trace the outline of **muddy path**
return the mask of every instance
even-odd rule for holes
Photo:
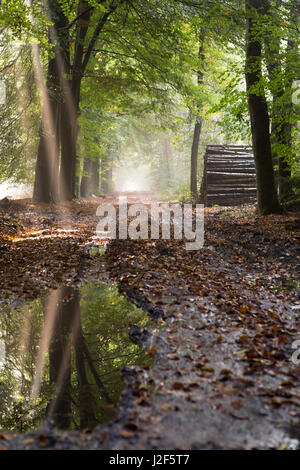
[[[83,433],[59,431],[47,421],[40,429],[21,435],[2,431],[0,445],[2,449],[251,449],[295,449],[299,447],[300,433],[300,365],[292,361],[294,343],[299,337],[299,230],[296,212],[284,216],[257,218],[253,210],[207,211],[205,245],[201,251],[187,253],[179,241],[112,241],[105,254],[91,257],[86,247],[95,244],[94,233],[95,217],[92,210],[84,208],[79,218],[78,211],[72,214],[73,229],[76,229],[76,216],[85,228],[84,234],[80,233],[81,244],[77,254],[77,269],[64,272],[58,282],[78,283],[101,278],[114,282],[131,301],[148,312],[157,325],[149,330],[132,326],[129,332],[132,341],[142,345],[156,361],[151,368],[130,367],[123,370],[124,379],[127,385],[120,400],[116,417],[109,423]],[[50,280],[49,273],[38,272],[45,284],[56,282],[55,274]],[[70,244],[79,247],[78,239],[71,237]],[[31,289],[25,284],[25,292],[29,295]]]

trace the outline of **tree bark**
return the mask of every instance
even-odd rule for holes
[[[59,193],[58,189],[59,183],[58,175],[59,163],[59,154],[61,135],[61,113],[63,113],[61,100],[63,85],[62,78],[64,74],[62,67],[62,58],[66,50],[69,51],[67,26],[68,21],[59,3],[55,0],[48,0],[48,15],[53,24],[49,28],[49,40],[53,45],[52,49],[53,57],[49,59],[46,85],[43,84],[43,72],[39,54],[36,48],[36,64],[38,77],[42,94],[42,120],[40,130],[40,138],[36,165],[33,198],[34,202],[46,202],[57,201],[59,197]]]
[[[191,165],[190,184],[190,188],[191,194],[194,199],[198,199],[198,157],[200,137],[202,128],[202,119],[200,115],[201,113],[202,105],[203,104],[199,103],[198,108],[198,114],[196,117],[194,129],[193,140],[191,154]],[[199,47],[198,58],[201,59],[201,64],[203,68],[204,58],[203,50],[204,42],[204,36],[201,31],[199,41]],[[198,86],[203,85],[203,73],[200,69],[197,73]]]
[[[98,195],[99,193],[99,160],[92,160],[91,165],[91,172],[90,191],[91,195]]]
[[[246,10],[246,56],[245,73],[251,126],[253,149],[256,171],[258,208],[259,213],[264,214],[277,213],[281,212],[275,185],[274,173],[270,138],[268,109],[262,82],[262,77],[261,62],[262,58],[261,41],[261,33],[255,25],[257,20],[263,12],[263,0],[245,0]]]
[[[269,0],[264,0],[264,14],[269,16],[272,28],[271,32],[267,32],[265,36],[265,49],[267,68],[270,82],[273,104],[272,102],[271,127],[271,138],[273,162],[278,165],[278,189],[280,201],[284,201],[291,193],[291,186],[290,182],[291,174],[291,168],[288,160],[286,156],[286,151],[291,148],[291,127],[289,123],[290,103],[283,102],[285,93],[285,87],[281,61],[280,56],[281,51],[280,38],[273,32],[276,25],[273,8]],[[280,2],[277,1],[277,7],[279,7]],[[287,83],[286,85],[292,85]]]
[[[62,120],[62,130],[61,173],[60,177],[62,192],[62,200],[70,200],[76,197],[76,182],[77,142],[79,130],[78,120],[80,109],[80,97],[81,83],[86,69],[93,53],[94,47],[99,36],[110,15],[121,5],[122,1],[115,5],[111,4],[108,9],[99,20],[87,47],[84,45],[91,22],[91,18],[92,10],[89,3],[84,0],[79,3],[78,12],[78,16],[80,16],[80,21],[77,26],[76,45],[73,65],[70,72],[72,76],[68,92],[71,96],[71,100],[65,93],[64,102],[64,113],[67,118]]]
[[[291,149],[291,153],[290,158],[294,157],[292,149],[292,130],[291,117],[293,110],[294,103],[292,101],[293,90],[292,86],[294,81],[300,78],[299,73],[299,65],[295,68],[295,64],[299,64],[299,50],[297,45],[292,37],[291,32],[289,39],[288,37],[286,52],[286,59],[285,76],[287,77],[286,88],[289,92],[289,100],[286,104],[284,112],[284,122],[283,126],[284,132],[285,142]],[[283,158],[279,160],[279,195],[280,201],[288,200],[292,194],[291,175],[291,166],[288,160]],[[289,21],[295,25],[295,26],[299,24],[299,16],[300,8],[298,0],[295,0],[290,2],[290,14]]]
[[[91,182],[91,167],[92,163],[90,159],[86,158],[84,160],[84,164],[83,171],[84,173],[81,180],[80,191],[81,198],[82,197],[89,197],[91,193],[91,188],[90,190]]]
[[[40,137],[35,172],[35,178],[33,196],[33,201],[48,203],[57,200],[58,167],[59,157],[59,120],[60,110],[58,92],[59,86],[59,82],[57,66],[55,58],[50,58],[48,64],[47,79],[47,83],[42,92],[42,119],[39,133]],[[42,74],[42,69],[40,63],[35,64],[39,69],[38,73]]]
[[[108,195],[111,193],[112,187],[112,164],[111,159],[109,155],[105,155],[102,157],[101,164],[101,191],[104,195]]]
[[[66,61],[65,66],[68,71],[68,75],[71,75],[71,79],[65,82],[63,87],[64,91],[63,96],[62,113],[64,117],[61,121],[61,169],[60,174],[61,196],[61,200],[70,200],[76,197],[76,171],[77,141],[79,130],[78,120],[80,99],[80,94],[81,84],[84,72],[83,65],[85,39],[90,25],[91,11],[89,3],[85,1],[80,1],[78,8],[78,15],[81,18],[77,26],[75,54],[72,68]]]
[[[197,199],[198,195],[198,159],[199,145],[202,126],[202,119],[197,115],[194,130],[192,147],[191,156],[191,163],[190,190],[193,198]]]

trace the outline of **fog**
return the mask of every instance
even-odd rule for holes
[[[32,191],[30,187],[26,185],[19,184],[7,182],[5,182],[0,184],[0,199],[2,199],[6,197],[15,199],[30,198],[32,197]]]
[[[148,191],[151,189],[150,187],[149,170],[146,165],[136,167],[130,166],[126,166],[120,167],[115,170],[114,179],[114,186],[116,191],[123,192],[133,192]]]

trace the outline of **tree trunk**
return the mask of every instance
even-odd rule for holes
[[[90,191],[91,195],[99,195],[99,160],[92,160],[91,165],[91,174],[90,187]]]
[[[46,86],[41,84],[42,90],[42,119],[39,133],[40,137],[35,172],[35,178],[33,196],[33,202],[43,202],[48,203],[57,200],[58,168],[59,158],[59,117],[60,113],[59,98],[59,82],[56,58],[51,58],[48,63],[47,80]],[[36,57],[38,72],[42,77],[42,68],[38,57]]]
[[[80,14],[80,20],[77,24],[76,44],[73,64],[72,68],[71,91],[71,99],[72,106],[67,102],[71,100],[68,97],[64,100],[66,103],[66,114],[67,118],[61,121],[67,128],[62,133],[66,138],[64,145],[62,143],[61,166],[61,182],[63,199],[70,200],[76,196],[76,178],[77,156],[77,142],[79,130],[78,120],[80,105],[80,95],[82,79],[91,57],[97,40],[101,32],[109,17],[123,2],[122,0],[115,4],[113,3],[109,5],[108,9],[99,20],[94,30],[87,48],[85,42],[91,20],[92,9],[90,7],[90,3],[85,0],[80,0],[78,8],[78,17]]]
[[[197,115],[194,130],[192,147],[191,156],[191,176],[190,190],[193,198],[197,199],[198,195],[198,155],[200,138],[202,125],[202,119]]]
[[[61,7],[60,3],[56,0],[50,0],[47,2],[49,19],[54,23],[49,27],[49,40],[53,45],[52,49],[53,57],[49,60],[46,86],[42,83],[43,71],[38,50],[36,48],[36,64],[38,77],[42,94],[42,101],[43,105],[42,116],[42,121],[40,131],[40,139],[37,157],[33,200],[37,202],[46,202],[57,201],[59,196],[58,186],[59,186],[58,174],[59,164],[60,135],[61,123],[64,119],[61,119],[61,112],[64,116],[61,100],[64,73],[62,56],[69,54],[69,48],[68,29],[66,28],[68,21]]]
[[[80,196],[83,197],[89,197],[91,193],[91,169],[92,163],[90,159],[86,158],[84,160],[83,175],[81,180],[80,191]]]
[[[273,102],[271,118],[272,122],[271,131],[271,138],[273,162],[278,165],[278,188],[280,201],[284,201],[291,193],[291,186],[290,182],[291,174],[291,170],[290,165],[286,157],[286,151],[291,148],[291,127],[289,123],[290,104],[283,101],[285,93],[285,86],[283,79],[282,67],[280,57],[280,37],[274,33],[275,23],[274,12],[269,0],[264,0],[264,14],[268,15],[270,19],[269,23],[272,27],[271,32],[267,32],[265,36],[265,46],[266,60],[270,83]],[[277,1],[277,7],[279,7],[280,2]]]
[[[101,192],[105,195],[107,195],[111,193],[112,187],[112,164],[109,155],[106,155],[102,157],[101,164]]]
[[[285,76],[287,77],[286,88],[289,92],[289,101],[287,102],[285,107],[283,129],[286,144],[291,150],[290,158],[294,157],[292,147],[292,131],[291,116],[294,104],[292,101],[292,96],[294,91],[292,87],[294,80],[300,79],[299,72],[299,65],[296,69],[294,65],[299,63],[299,52],[298,47],[292,36],[292,29],[289,36],[286,51],[286,59]],[[291,167],[288,160],[283,158],[279,160],[279,195],[280,201],[285,201],[292,195],[291,174]],[[299,24],[299,2],[295,0],[290,2],[290,22],[296,25]]]
[[[194,129],[193,140],[191,154],[191,165],[190,184],[190,188],[191,194],[194,199],[198,199],[198,159],[199,145],[202,126],[202,119],[200,115],[202,108],[202,103],[199,103],[198,108],[198,114],[196,117]],[[204,60],[203,50],[204,36],[201,31],[199,41],[199,49],[198,58],[201,59],[201,66],[203,66]],[[203,85],[203,72],[199,70],[197,74],[198,86]]]
[[[66,60],[65,67],[71,77],[69,81],[65,80],[63,98],[62,113],[64,118],[60,121],[62,126],[61,131],[62,144],[61,151],[61,169],[60,174],[61,196],[61,200],[70,200],[76,197],[76,172],[77,150],[77,141],[79,130],[78,120],[80,99],[80,90],[84,71],[83,64],[84,50],[85,40],[90,23],[91,13],[90,4],[85,1],[80,1],[78,8],[78,16],[81,15],[81,18],[77,25],[76,42],[74,57],[74,61],[72,67],[69,66],[69,60]]]
[[[246,8],[246,59],[245,70],[249,109],[251,126],[253,149],[256,171],[258,210],[262,214],[278,213],[281,211],[275,186],[274,172],[272,158],[269,125],[269,115],[262,82],[261,59],[261,35],[255,25],[256,20],[263,11],[263,0],[245,0]]]

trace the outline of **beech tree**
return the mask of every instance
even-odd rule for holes
[[[257,189],[258,209],[260,213],[264,214],[280,212],[280,207],[276,190],[272,157],[270,134],[269,128],[270,124],[269,115],[262,78],[262,32],[255,27],[256,21],[263,12],[263,4],[262,0],[246,0],[245,4],[246,8],[246,58],[245,69],[249,111],[250,115],[253,148],[256,170]]]

